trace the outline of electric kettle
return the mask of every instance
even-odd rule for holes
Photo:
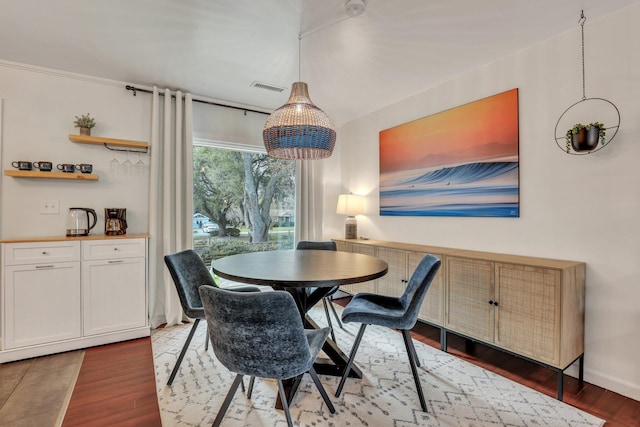
[[[89,208],[73,207],[69,209],[67,218],[66,231],[66,237],[87,236],[92,228],[96,225],[97,217],[95,210]],[[90,221],[89,215],[92,215],[92,221]]]

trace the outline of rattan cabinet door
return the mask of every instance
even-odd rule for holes
[[[447,283],[445,327],[456,332],[491,343],[494,339],[494,329],[495,309],[493,304],[495,300],[494,287],[494,263],[482,260],[452,257],[447,257],[446,273],[448,278]]]
[[[336,245],[336,249],[339,251],[351,252],[351,247],[353,246],[349,243],[341,241],[335,241]]]
[[[496,344],[515,353],[552,365],[557,365],[559,361],[561,297],[560,288],[561,276],[558,270],[507,264],[496,263],[496,299],[499,303],[497,310]]]
[[[355,283],[351,285],[351,293],[354,295],[360,292],[367,292],[376,293],[377,291],[376,280],[360,283]],[[373,256],[377,256],[376,251],[376,247],[371,245],[353,243],[352,246],[352,252],[364,254]]]
[[[419,318],[436,325],[442,325],[443,321],[443,286],[445,265],[442,265],[432,282],[427,292],[419,313]],[[411,276],[420,262],[427,254],[425,253],[410,251],[407,257],[407,278]],[[442,260],[445,258],[441,255],[433,254]]]
[[[383,247],[378,247],[378,257],[388,263],[388,271],[386,275],[378,279],[377,286],[378,293],[389,296],[398,297],[402,295],[406,287],[407,281],[407,260],[406,262],[407,251]]]
[[[351,252],[352,252],[352,247],[351,243],[349,243],[341,241],[336,241],[336,248],[338,251]],[[352,285],[350,284],[348,285],[344,285],[340,286],[340,290],[347,293],[352,294],[353,294],[352,289]]]

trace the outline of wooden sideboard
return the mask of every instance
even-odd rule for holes
[[[442,265],[427,294],[419,315],[419,320],[441,328],[441,349],[447,351],[447,333],[453,333],[474,341],[478,341],[548,367],[558,373],[558,399],[562,400],[564,370],[577,361],[579,362],[579,380],[583,380],[584,335],[585,264],[580,262],[465,250],[385,241],[334,239],[339,250],[371,254],[384,259],[389,265],[389,274],[377,280],[344,288],[345,292],[353,294],[363,291],[395,296],[401,295],[418,262],[427,254],[437,255],[442,261]]]

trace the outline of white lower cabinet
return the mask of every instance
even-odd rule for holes
[[[106,239],[95,240],[50,241],[2,244],[2,280],[0,290],[0,363],[64,351],[146,336],[150,333],[147,311],[147,273],[146,238]]]
[[[94,241],[83,244],[82,280],[83,302],[83,321],[84,335],[92,335],[144,326],[147,324],[146,294],[145,278],[146,274],[145,246],[136,242],[115,242]]]
[[[7,349],[79,337],[81,336],[80,289],[80,262],[68,262],[43,265],[30,265],[6,266],[4,272],[7,285],[4,292],[5,306],[5,345]]]

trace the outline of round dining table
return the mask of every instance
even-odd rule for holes
[[[374,280],[385,275],[388,270],[388,264],[379,258],[363,254],[339,251],[319,250],[277,250],[275,251],[256,252],[233,255],[221,258],[212,262],[211,266],[214,273],[223,278],[237,282],[260,285],[268,285],[277,290],[286,290],[292,294],[300,312],[304,324],[309,327],[319,328],[316,323],[306,315],[307,311],[323,298],[332,287]],[[328,338],[322,349],[329,359],[318,359],[314,365],[318,374],[341,376],[349,359],[333,340]],[[285,385],[289,402],[295,393],[299,383],[299,377],[293,384]],[[349,376],[361,378],[363,373],[353,365]],[[306,288],[316,288],[311,291]]]
[[[254,252],[228,256],[214,261],[212,265],[213,271],[219,276],[234,281],[245,283],[297,288],[312,287],[332,287],[338,285],[345,285],[373,280],[386,274],[388,269],[387,263],[376,257],[363,254],[339,251],[315,250],[279,250],[275,251]]]
[[[228,256],[214,261],[211,265],[213,272],[223,278],[237,282],[260,285],[267,285],[279,290],[287,290],[293,295],[303,320],[308,325],[309,319],[305,316],[307,311],[323,298],[333,287],[369,281],[381,277],[387,273],[388,265],[385,261],[373,256],[363,254],[340,251],[316,250],[278,250],[246,253]],[[312,292],[304,288],[314,288]]]

